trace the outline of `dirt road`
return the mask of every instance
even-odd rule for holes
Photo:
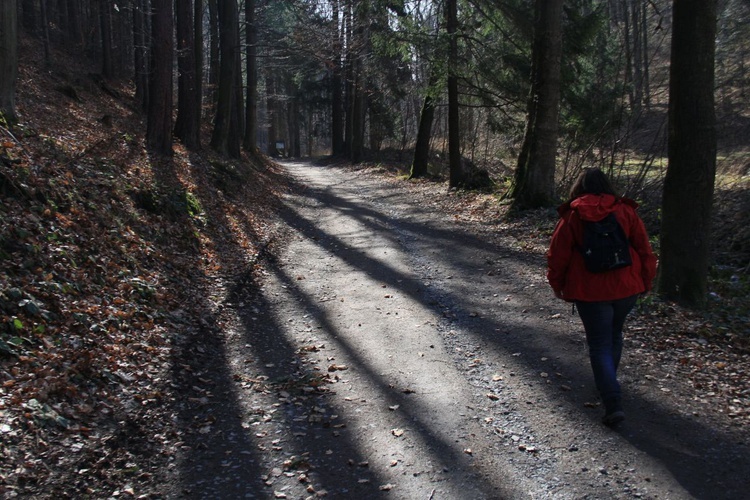
[[[669,374],[669,367],[644,366],[627,343],[621,370],[628,420],[615,431],[603,426],[578,319],[563,302],[555,301],[544,280],[543,254],[493,226],[491,235],[440,215],[428,193],[377,176],[289,161],[284,167],[304,188],[288,198],[279,224],[288,227],[286,242],[276,257],[265,260],[262,281],[229,283],[216,294],[232,327],[205,341],[210,361],[193,373],[205,396],[178,416],[192,426],[174,469],[180,485],[173,495],[194,498],[384,498],[403,499],[590,498],[746,498],[750,488],[747,430],[716,426],[691,400],[690,389]]]

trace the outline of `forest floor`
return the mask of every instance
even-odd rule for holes
[[[712,282],[712,308],[700,315],[652,298],[639,306],[629,322],[622,374],[628,420],[615,430],[602,426],[578,318],[551,294],[544,280],[544,252],[556,219],[553,209],[510,215],[494,194],[449,191],[442,180],[405,181],[396,167],[292,162],[279,165],[260,158],[234,163],[207,153],[195,154],[176,146],[173,158],[152,158],[143,150],[143,119],[127,88],[99,80],[86,68],[62,56],[47,70],[27,40],[18,97],[20,125],[0,132],[0,498],[308,498],[742,498],[749,489],[750,353],[746,257],[731,249],[747,250],[747,241],[732,236],[746,232],[747,180],[721,188],[721,243],[722,266]]]

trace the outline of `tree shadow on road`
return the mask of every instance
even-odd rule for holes
[[[560,411],[590,424],[593,432],[608,439],[617,435],[615,447],[636,447],[658,462],[692,495],[698,498],[735,498],[748,488],[748,458],[735,436],[719,432],[678,414],[671,407],[633,395],[628,402],[630,421],[614,433],[601,427],[598,417],[584,407],[592,392],[560,390],[560,385],[590,385],[589,369],[579,343],[553,321],[540,325],[534,318],[542,292],[527,283],[529,266],[542,266],[541,259],[514,246],[497,245],[450,223],[425,222],[430,207],[416,207],[409,217],[393,217],[389,195],[363,206],[335,194],[334,190],[297,186],[297,195],[281,212],[281,218],[297,236],[309,240],[329,254],[343,260],[445,317],[445,323],[483,348],[492,350],[517,363],[519,383],[533,383],[548,405],[536,405],[538,413]],[[183,335],[173,369],[175,380],[186,391],[174,407],[185,433],[178,467],[186,497],[238,498],[246,495],[271,496],[276,488],[290,486],[290,493],[308,485],[314,491],[326,490],[337,496],[376,498],[390,495],[378,488],[387,480],[366,464],[370,458],[361,446],[362,431],[333,416],[346,413],[331,401],[329,390],[336,390],[336,384],[328,384],[287,334],[286,318],[278,316],[279,303],[263,291],[265,281],[249,270],[241,270],[227,284],[222,308],[240,321],[226,329],[219,312],[205,320],[204,329]],[[315,297],[310,296],[271,254],[264,255],[264,269],[286,288],[298,307],[318,323],[323,334],[357,364],[354,368],[369,380],[387,405],[398,406],[405,420],[413,422],[413,439],[429,451],[429,459],[447,472],[434,480],[452,482],[469,478],[481,498],[513,497],[513,487],[502,477],[480,477],[472,467],[473,459],[444,438],[443,430],[432,428],[427,408],[421,407],[373,368],[365,355],[347,343]],[[345,239],[328,233],[295,208],[308,202],[357,220],[365,232],[385,232],[390,241],[403,247],[417,263],[418,273],[406,275],[385,262],[372,258]],[[238,243],[215,238],[226,263],[234,262],[233,253],[247,251]],[[562,374],[560,383],[547,384],[531,374],[550,371],[550,363],[541,359],[553,359],[554,371]],[[513,299],[488,310],[486,298],[493,293],[513,295]],[[231,235],[232,222],[220,210],[207,214]],[[460,268],[464,278],[448,280],[446,274]],[[489,413],[509,408],[487,403]],[[515,389],[509,382],[499,390],[509,393]],[[208,191],[197,193],[200,199],[216,195]],[[464,368],[462,359],[456,358],[457,367]],[[309,483],[297,482],[304,475]]]
[[[415,218],[393,217],[385,212],[357,204],[334,194],[332,190],[307,187],[303,194],[310,202],[341,212],[341,216],[356,218],[369,231],[391,231],[388,236],[392,241],[399,240],[405,235],[416,243],[401,242],[408,250],[429,248],[441,250],[424,257],[435,267],[462,270],[470,279],[443,281],[439,290],[433,288],[424,279],[402,274],[382,262],[369,258],[346,242],[318,228],[315,221],[305,219],[291,211],[284,212],[283,218],[290,227],[325,250],[384,282],[389,286],[448,315],[457,327],[466,332],[478,343],[486,345],[506,356],[521,352],[514,359],[525,365],[527,374],[537,374],[549,369],[549,364],[539,360],[552,358],[563,378],[577,385],[591,385],[587,359],[580,351],[569,354],[570,336],[558,329],[554,321],[548,321],[546,326],[530,320],[542,299],[540,290],[523,283],[523,271],[531,260],[539,266],[539,274],[543,272],[541,259],[512,247],[502,247],[479,238],[457,225],[424,223]],[[634,393],[628,394],[627,408],[631,419],[614,432],[602,427],[599,421],[600,415],[584,409],[584,403],[591,399],[591,391],[564,391],[557,385],[545,382],[536,383],[553,407],[560,407],[578,413],[592,425],[592,431],[609,437],[618,435],[619,447],[632,446],[644,452],[666,469],[679,484],[697,498],[737,498],[750,489],[750,462],[745,443],[739,442],[736,435],[711,428],[682,414],[667,401],[663,404]],[[494,314],[476,314],[484,306],[476,300],[482,280],[487,287],[514,293],[515,299]],[[358,366],[366,371],[367,361],[349,348],[348,354],[361,362]],[[500,268],[494,277],[487,278],[487,261]],[[436,438],[428,429],[423,429],[424,441]],[[388,208],[387,200],[381,199],[379,205]],[[376,373],[367,373],[376,380]],[[299,300],[310,300],[300,295]]]

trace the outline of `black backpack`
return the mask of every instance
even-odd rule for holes
[[[582,221],[583,227],[583,241],[579,249],[583,257],[586,269],[593,273],[601,273],[630,266],[632,262],[629,241],[623,229],[611,211],[607,216],[599,221]]]

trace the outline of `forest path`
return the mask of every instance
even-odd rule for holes
[[[738,498],[749,490],[747,449],[732,435],[725,435],[681,414],[660,388],[642,378],[637,360],[625,354],[622,372],[629,420],[616,431],[602,426],[579,322],[566,305],[554,300],[545,283],[543,258],[524,249],[523,242],[499,234],[491,242],[431,209],[432,201],[381,177],[301,162],[284,162],[284,167],[303,188],[286,198],[281,223],[288,228],[288,239],[277,257],[268,260],[258,294],[248,295],[247,283],[237,282],[228,290],[236,317],[206,374],[214,388],[210,416],[192,414],[192,421],[206,421],[192,437],[178,463],[183,493],[192,498],[307,498],[314,495],[338,498],[450,499],[539,498]]]

